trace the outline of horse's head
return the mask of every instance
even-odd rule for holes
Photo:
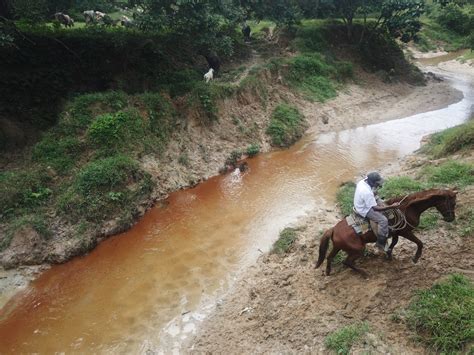
[[[456,196],[458,191],[454,189],[455,190],[444,190],[442,195],[440,195],[436,205],[435,206],[436,208],[443,217],[444,221],[451,222],[455,220],[455,216]]]

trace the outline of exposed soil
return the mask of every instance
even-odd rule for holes
[[[358,265],[369,273],[368,281],[340,264],[333,268],[332,276],[322,276],[322,270],[313,268],[318,253],[319,237],[326,228],[333,226],[341,217],[334,205],[321,207],[296,226],[302,230],[290,252],[284,256],[273,254],[261,256],[256,264],[239,280],[228,294],[216,305],[215,312],[203,322],[196,337],[187,344],[188,352],[205,353],[326,353],[323,340],[329,333],[354,322],[367,321],[371,329],[359,344],[352,349],[352,353],[428,353],[427,348],[414,342],[406,325],[397,316],[408,304],[415,290],[428,287],[447,274],[455,272],[464,274],[474,280],[474,236],[459,237],[447,222],[441,222],[441,228],[415,233],[424,243],[423,255],[417,264],[411,262],[417,247],[409,241],[401,240],[395,249],[392,262],[376,255],[370,245],[368,255],[359,261]],[[365,88],[358,86],[350,86],[335,99],[315,111],[306,106],[305,112],[315,126],[314,131],[334,130],[407,115],[413,113],[423,111],[425,107],[440,107],[437,100],[444,99],[443,85],[431,84],[425,88],[412,88],[403,94],[403,87],[378,85],[378,88]],[[415,175],[428,160],[426,156],[412,155],[385,168],[384,175]],[[470,187],[458,195],[458,210],[472,206],[474,202],[474,189]],[[471,67],[454,62],[442,63],[447,70],[451,67],[470,72]],[[453,157],[458,160],[474,161],[474,153]],[[325,115],[330,115],[328,126],[318,121]]]

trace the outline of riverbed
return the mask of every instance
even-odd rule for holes
[[[309,213],[324,213],[333,202],[336,189],[342,182],[359,178],[366,172],[394,161],[417,149],[423,136],[460,123],[469,118],[474,102],[472,80],[456,73],[442,72],[443,77],[464,94],[462,100],[445,108],[400,119],[353,129],[323,134],[310,133],[290,149],[268,153],[249,160],[249,170],[244,173],[236,172],[212,178],[194,188],[174,193],[162,204],[149,211],[131,230],[104,242],[88,255],[51,268],[7,304],[0,312],[0,352],[135,352],[179,350],[182,342],[192,336],[203,319],[219,304],[221,297],[232,289],[236,279],[263,253],[267,252],[282,229],[295,223]]]

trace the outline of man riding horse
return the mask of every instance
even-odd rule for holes
[[[376,247],[385,252],[385,247],[389,232],[388,223],[388,218],[380,212],[397,208],[401,205],[397,202],[388,206],[384,206],[378,203],[375,194],[376,189],[382,186],[384,179],[376,172],[372,172],[368,174],[366,178],[362,180],[357,184],[354,196],[354,209],[359,215],[372,221],[378,225],[378,232],[374,231],[377,237]]]

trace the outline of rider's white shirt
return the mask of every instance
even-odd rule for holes
[[[365,180],[361,180],[356,186],[356,190],[354,196],[354,207],[357,213],[365,218],[369,211],[372,207],[377,206],[377,203],[373,192],[371,188]]]

